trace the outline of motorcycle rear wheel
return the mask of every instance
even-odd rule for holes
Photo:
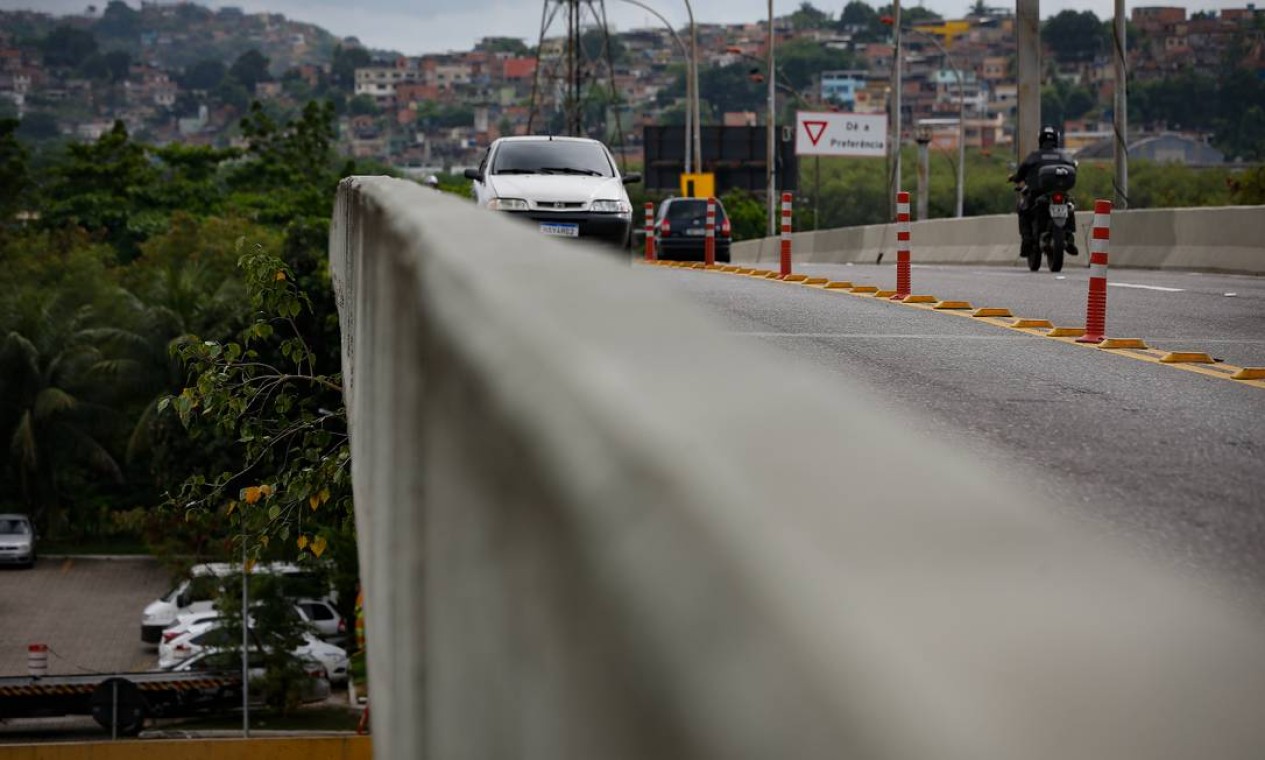
[[[1055,226],[1051,232],[1051,246],[1048,255],[1048,259],[1049,271],[1053,273],[1060,272],[1063,266],[1065,246],[1065,229]]]

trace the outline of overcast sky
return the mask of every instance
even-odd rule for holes
[[[540,30],[543,0],[308,0],[205,0],[207,7],[238,6],[249,12],[262,11],[280,13],[294,20],[314,23],[339,36],[356,36],[368,47],[395,50],[409,55],[470,49],[483,36],[521,37],[529,44],[535,44]],[[692,0],[697,22],[733,23],[752,22],[767,18],[767,0]],[[651,14],[623,0],[607,0],[607,15],[613,31],[662,25]],[[108,0],[0,0],[0,10],[29,9],[58,14],[83,12],[90,3],[103,8]],[[1092,10],[1103,19],[1110,15],[1114,6],[1106,0],[1046,0],[1041,3],[1041,16],[1047,17],[1065,9]],[[675,25],[686,24],[685,0],[643,0]],[[925,0],[925,6],[947,17],[960,17],[971,4],[970,0]],[[1196,0],[1186,4],[1190,11],[1245,7],[1248,1]],[[813,5],[837,17],[847,0],[817,0]],[[779,16],[796,10],[802,0],[774,0],[774,12]],[[565,33],[565,16],[559,15],[550,28],[550,36]],[[1137,5],[1182,5],[1165,0],[1150,0]],[[869,0],[872,6],[886,5],[891,0]],[[139,8],[139,0],[128,0],[133,7]]]

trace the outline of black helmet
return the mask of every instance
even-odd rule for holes
[[[1040,149],[1057,148],[1059,144],[1059,137],[1057,129],[1052,126],[1046,125],[1040,129],[1038,144]]]

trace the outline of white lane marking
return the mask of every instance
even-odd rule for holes
[[[896,334],[874,333],[837,333],[825,332],[821,333],[809,332],[803,333],[748,331],[728,332],[729,335],[748,337],[762,337],[808,338],[819,339],[852,338],[859,339],[885,339],[889,338],[908,339],[988,340],[1018,340],[1032,337],[1024,334],[1006,335],[961,335],[939,334]]]
[[[1117,282],[1109,282],[1108,287],[1117,287],[1152,290],[1164,292],[1182,292],[1186,289],[1180,288],[1176,288],[1148,285]]]

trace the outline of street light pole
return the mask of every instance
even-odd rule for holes
[[[690,109],[693,135],[693,144],[694,166],[697,170],[702,171],[701,138],[701,130],[700,123],[701,117],[698,75],[698,46],[695,20],[690,0],[684,0],[690,24],[691,51],[688,74],[690,78],[690,102],[686,107]],[[687,147],[687,156],[691,153]]]
[[[909,31],[919,34],[933,44],[941,54],[946,62],[953,67],[957,84],[958,96],[958,136],[957,140],[958,150],[957,164],[955,216],[961,218],[964,214],[964,158],[965,124],[964,120],[965,108],[964,85],[964,74],[954,58],[950,55],[945,47],[932,35],[917,29],[910,29]]]
[[[901,34],[901,11],[900,0],[893,0],[893,56],[889,103],[891,114],[889,156],[889,167],[892,173],[889,179],[889,203],[892,220],[896,218],[896,198],[901,186],[901,87],[902,77]]]
[[[773,0],[768,0],[767,72],[768,76],[767,109],[767,171],[767,236],[772,238],[775,233],[777,203],[776,182],[776,141],[775,137],[776,127],[775,82],[774,19]]]
[[[678,46],[687,65],[686,81],[687,95],[687,103],[685,127],[685,171],[688,173],[692,171],[691,155],[692,129],[692,120],[693,86],[691,56],[680,36],[673,28],[666,18],[652,7],[638,0],[623,0],[626,2],[646,10],[662,22]]]

